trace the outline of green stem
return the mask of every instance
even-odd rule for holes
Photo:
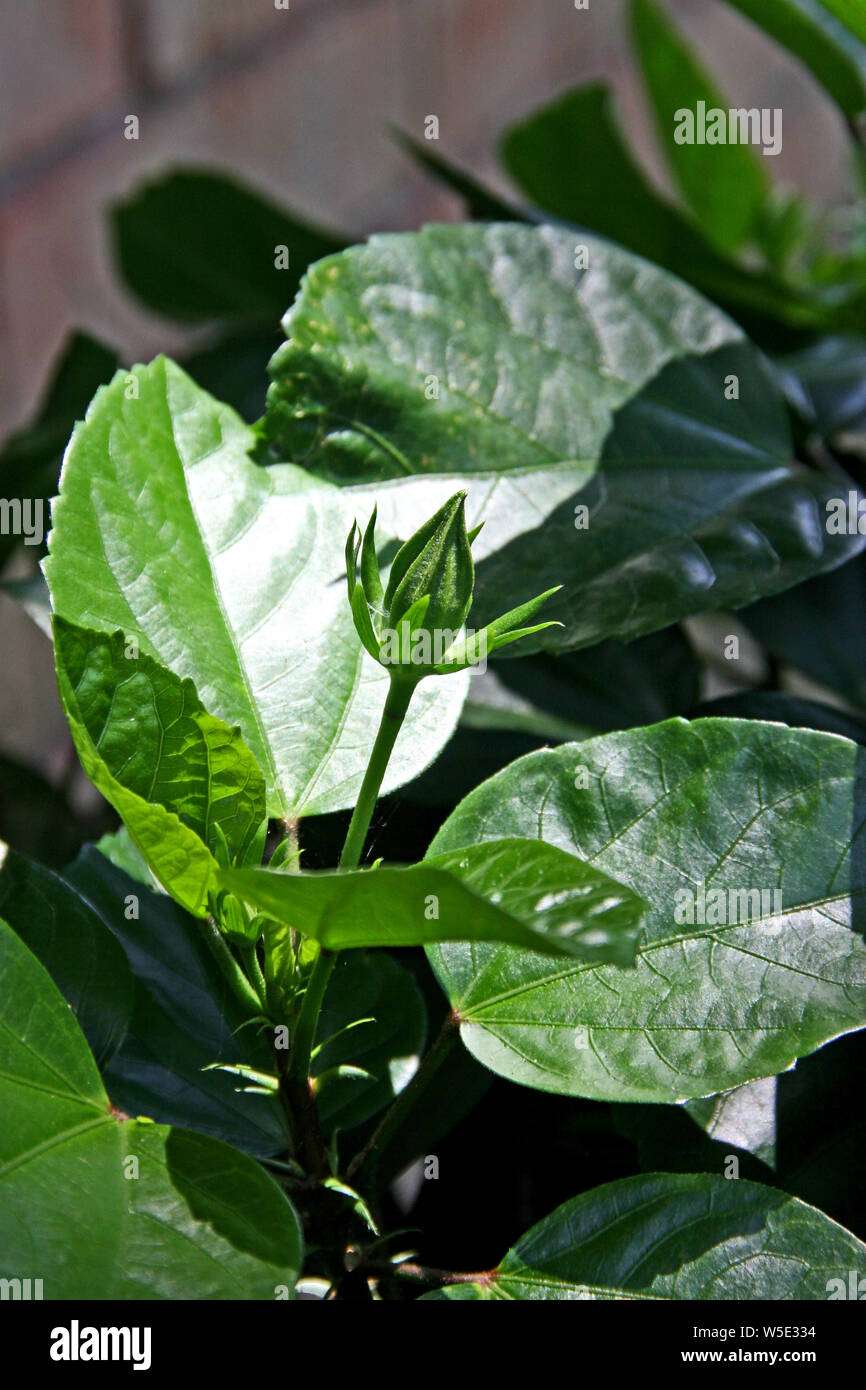
[[[340,868],[356,868],[360,861],[367,833],[388,763],[414,691],[414,684],[392,678],[391,683],[374,745],[345,841],[339,863]]]
[[[356,868],[361,858],[367,833],[387,766],[414,690],[414,684],[392,679],[376,738],[339,861],[340,868]],[[297,1083],[308,1079],[319,1014],[329,980],[339,953],[322,948],[319,952],[308,981],[293,1037],[291,1058],[287,1074],[291,1081]]]
[[[401,1128],[407,1116],[424,1097],[440,1068],[448,1057],[459,1036],[456,1020],[449,1013],[436,1040],[409,1083],[397,1096],[368,1142],[355,1156],[347,1169],[346,1177],[348,1182],[368,1169],[379,1152],[384,1149],[396,1131]]]
[[[251,1014],[261,1014],[262,1004],[250,983],[247,979],[211,916],[201,923],[205,940],[221,972],[240,1001],[250,1010]]]

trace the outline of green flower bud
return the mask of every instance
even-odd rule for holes
[[[367,651],[397,679],[414,683],[429,674],[446,674],[478,664],[495,648],[553,624],[547,622],[527,629],[514,626],[531,616],[553,592],[554,588],[498,619],[479,633],[469,634],[464,630],[473,597],[474,566],[470,548],[482,525],[467,533],[464,513],[466,494],[463,490],[453,495],[397,552],[384,590],[375,551],[375,507],[362,539],[356,522],[347,538],[346,561],[349,596],[357,631]]]

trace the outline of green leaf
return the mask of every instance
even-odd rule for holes
[[[59,692],[77,751],[86,775],[123,818],[133,842],[163,887],[194,916],[207,916],[216,863],[200,834],[208,813],[200,807],[196,828],[189,827],[174,809],[175,802],[186,810],[188,803],[184,790],[185,757],[162,743],[182,714],[186,697],[198,704],[192,685],[184,692],[180,681],[148,658],[136,660],[131,677],[124,656],[125,637],[120,632],[111,638],[55,620],[55,653]],[[207,763],[212,751],[206,748],[202,727],[192,719],[191,724],[203,754],[199,790],[207,795]],[[143,761],[138,758],[140,725],[146,732]],[[132,694],[120,688],[120,700],[114,701],[121,681],[131,683]],[[215,744],[225,746],[225,738],[215,733]],[[158,704],[167,693],[167,701],[161,710]]]
[[[86,897],[57,874],[8,848],[0,841],[0,914],[47,970],[74,1013],[100,1068],[104,1066],[117,1050],[126,1033],[132,1011],[134,983],[125,954]]]
[[[866,20],[857,0],[726,0],[729,4],[751,20],[808,67],[848,118],[853,119],[866,108]]]
[[[274,358],[266,424],[274,445],[343,483],[363,516],[377,503],[380,527],[406,538],[461,485],[468,490],[468,523],[486,522],[475,544],[476,586],[470,621],[477,628],[533,594],[564,584],[544,608],[544,618],[565,623],[529,638],[518,650],[588,646],[607,637],[631,638],[700,611],[740,606],[838,564],[865,544],[862,537],[827,535],[824,503],[840,485],[795,462],[783,398],[766,364],[732,323],[682,283],[605,243],[585,237],[590,269],[574,270],[575,232],[510,225],[431,227],[418,234],[381,236],[314,267],[284,325],[290,340]],[[728,399],[734,378],[740,397]]]
[[[61,692],[71,689],[73,728],[82,726],[88,755],[95,750],[110,775],[141,799],[173,813],[214,852],[225,844],[233,861],[245,862],[265,820],[264,778],[238,732],[206,712],[190,679],[183,680],[127,643],[123,633],[107,634],[76,627],[59,617],[54,620],[55,655],[61,675]]]
[[[98,387],[110,379],[119,365],[115,352],[85,333],[75,332],[70,335],[54,367],[48,387],[32,420],[7,438],[0,452],[0,497],[6,500],[27,499],[42,504],[45,529],[48,525],[48,501],[55,491],[62,455],[75,421],[83,417],[88,404]],[[19,540],[17,536],[0,532],[0,569]],[[31,525],[36,518],[30,514]]]
[[[708,1175],[649,1174],[610,1183],[568,1201],[528,1231],[484,1280],[438,1290],[425,1299],[556,1301],[607,1299],[744,1300],[826,1300],[832,1278],[841,1279],[847,1292],[850,1270],[866,1271],[866,1245],[821,1212],[787,1195],[745,1180],[731,1181]]]
[[[475,790],[450,817],[430,847],[434,853],[505,836],[528,835],[569,851],[625,884],[650,904],[636,970],[559,963],[497,945],[441,945],[427,952],[461,1024],[462,1039],[476,1057],[495,1072],[538,1089],[619,1101],[671,1101],[711,1094],[784,1070],[828,1040],[866,1025],[866,957],[861,900],[866,876],[857,842],[862,826],[863,751],[842,737],[736,720],[675,721],[531,754]],[[704,884],[705,902],[689,924],[683,894],[698,895]]]
[[[334,951],[350,947],[418,945],[440,941],[505,941],[559,958],[566,954],[585,960],[633,961],[644,905],[638,897],[569,854],[530,840],[502,840],[492,844],[463,848],[457,853],[443,853],[414,866],[290,874],[272,873],[267,869],[223,870],[219,880],[258,911],[265,912]]]
[[[56,613],[81,626],[138,637],[141,652],[192,682],[209,713],[240,732],[265,777],[269,814],[280,817],[313,814],[354,805],[388,689],[388,674],[362,652],[345,596],[344,544],[357,502],[290,464],[263,469],[249,461],[255,435],[235,414],[200,390],[174,363],[159,359],[132,372],[137,396],[121,376],[99,393],[69,445],[45,568]],[[465,694],[466,676],[421,685],[400,736],[384,783],[387,791],[418,774],[449,738]]]
[[[775,340],[784,326],[790,329],[830,326],[838,310],[831,304],[799,293],[771,272],[753,272],[740,268],[711,245],[693,222],[652,188],[630,154],[615,114],[610,91],[603,83],[592,83],[569,91],[507,131],[500,146],[504,164],[525,195],[550,215],[606,236],[682,277],[729,310],[751,332]],[[573,231],[572,242],[585,242],[583,232]]]
[[[4,1278],[41,1278],[45,1299],[273,1299],[278,1285],[292,1290],[301,1265],[301,1234],[296,1215],[278,1187],[253,1160],[208,1137],[130,1119],[113,1112],[95,1064],[71,1011],[38,961],[4,923],[0,922],[0,1096],[4,1117],[0,1146],[0,1274]]]
[[[316,1054],[313,1066],[320,1118],[326,1135],[358,1125],[391,1102],[414,1075],[426,1036],[426,1018],[422,996],[410,973],[384,952],[372,953],[353,951],[340,957],[332,974],[319,1018],[317,1038],[322,1049]],[[333,1075],[323,1086],[322,1077],[341,1065],[356,1067],[367,1073],[369,1080]],[[369,1021],[343,1031],[355,1021],[364,1018]]]
[[[726,113],[731,103],[721,95],[663,9],[652,0],[632,0],[629,11],[633,36],[655,119],[657,135],[685,200],[697,218],[708,240],[727,253],[736,252],[744,243],[760,241],[770,184],[760,158],[750,146],[737,143],[710,146],[702,143],[676,143],[676,112],[685,108],[694,113],[702,101],[705,109],[722,108]]]
[[[286,1149],[285,1123],[279,1105],[265,1099],[242,1094],[229,1074],[206,1069],[216,1063],[243,1065],[269,1071],[274,1060],[266,1039],[251,1026],[203,942],[199,925],[164,894],[154,893],[113,865],[90,846],[63,872],[64,881],[91,905],[125,951],[135,982],[133,1013],[125,1039],[104,1070],[106,1083],[115,1102],[130,1114],[146,1114],[163,1123],[188,1125],[264,1158]]]
[[[129,287],[148,308],[171,318],[192,321],[212,318],[277,319],[291,298],[308,263],[339,249],[344,241],[307,223],[242,185],[214,172],[190,168],[176,170],[141,188],[111,210],[114,248],[118,266]],[[286,248],[289,266],[280,269],[280,248]]]

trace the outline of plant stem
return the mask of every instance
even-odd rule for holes
[[[246,974],[252,986],[259,996],[262,1011],[266,1013],[268,1009],[268,994],[267,985],[260,964],[255,944],[251,944],[242,948],[242,955]]]
[[[360,861],[367,833],[386,769],[415,688],[414,684],[392,678],[388,694],[370,759],[351,820],[339,862],[340,868],[356,868]]]
[[[409,1083],[395,1099],[366,1145],[357,1153],[348,1167],[346,1176],[349,1181],[369,1167],[375,1156],[384,1147],[425,1094],[440,1068],[449,1055],[458,1038],[458,1028],[455,1019],[449,1014],[446,1018],[438,1036]]]
[[[220,970],[238,999],[255,1015],[262,1013],[262,1003],[245,975],[215,923],[213,917],[208,917],[201,925],[205,940]]]
[[[356,868],[361,858],[367,833],[387,766],[414,690],[414,684],[392,679],[373,748],[339,861],[340,868]],[[309,1083],[310,1064],[322,1005],[328,983],[339,953],[321,947],[307,982],[292,1040],[291,1054],[284,1081],[286,1095],[300,1125],[312,1122],[315,1116],[315,1102]],[[314,1166],[322,1169],[320,1154]],[[318,1148],[313,1137],[312,1146]]]

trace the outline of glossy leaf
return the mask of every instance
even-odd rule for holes
[[[556,957],[575,956],[583,960],[616,960],[625,965],[633,960],[644,905],[637,896],[563,851],[529,840],[505,839],[483,846],[469,846],[410,867],[383,866],[369,870],[284,874],[263,869],[223,870],[219,881],[257,910],[267,913],[334,951],[349,947],[417,945],[439,941],[505,942]]]
[[[709,1175],[650,1174],[607,1184],[566,1202],[524,1235],[484,1279],[439,1290],[426,1299],[553,1301],[608,1299],[743,1300],[826,1300],[832,1278],[842,1279],[846,1291],[851,1269],[860,1277],[866,1268],[866,1245],[821,1212],[787,1195],[745,1180],[732,1181]]]
[[[46,571],[56,613],[75,624],[138,638],[141,652],[193,682],[207,712],[240,732],[265,777],[269,813],[278,816],[310,814],[354,805],[388,687],[388,675],[362,652],[345,596],[344,542],[356,509],[355,501],[291,465],[263,469],[249,460],[255,436],[236,415],[203,392],[173,363],[159,359],[134,373],[137,397],[120,376],[98,395],[70,444],[54,513]],[[385,783],[386,791],[415,776],[447,741],[465,695],[466,676],[422,684],[396,746]]]
[[[40,1277],[45,1299],[274,1299],[278,1285],[292,1291],[301,1263],[301,1233],[295,1213],[275,1183],[251,1159],[211,1138],[131,1119],[112,1110],[93,1059],[71,1011],[41,965],[4,923],[0,923],[0,1094],[5,1118],[0,1143],[0,1274],[5,1278]]]
[[[462,1039],[477,1058],[499,1074],[539,1089],[613,1100],[673,1101],[720,1092],[746,1080],[780,1072],[830,1039],[866,1026],[866,950],[861,903],[866,877],[859,839],[863,822],[863,752],[846,739],[777,725],[733,720],[672,721],[528,755],[473,792],[446,822],[430,848],[435,853],[507,835],[531,835],[571,852],[626,884],[650,904],[636,970],[562,963],[495,945],[444,944],[427,952],[461,1024]]]
[[[148,308],[177,320],[196,320],[214,318],[277,319],[292,296],[307,264],[340,248],[341,239],[307,223],[234,180],[204,169],[177,169],[140,188],[113,209],[114,248],[120,271],[135,294]]]
[[[486,523],[475,544],[476,591],[469,622],[478,629],[506,609],[560,583],[565,587],[544,606],[544,618],[565,623],[522,641],[520,650],[587,646],[609,637],[628,639],[704,610],[738,606],[838,564],[863,547],[863,537],[827,535],[824,502],[839,486],[794,462],[783,399],[765,364],[731,322],[680,282],[607,244],[584,236],[590,269],[575,270],[575,233],[560,228],[501,225],[426,228],[421,234],[382,236],[313,268],[284,324],[289,340],[275,357],[266,423],[274,445],[343,483],[362,517],[377,503],[380,526],[405,539],[460,486],[468,489],[468,524]],[[739,399],[726,398],[726,384],[738,381]]]

